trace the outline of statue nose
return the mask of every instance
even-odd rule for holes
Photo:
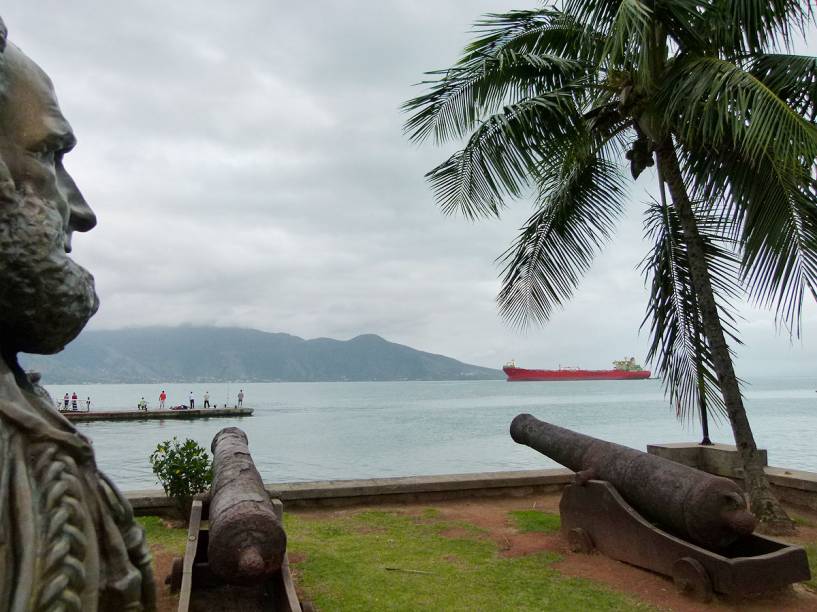
[[[97,223],[97,219],[95,214],[77,189],[69,200],[70,210],[69,226],[72,231],[85,232],[89,231],[95,227]]]
[[[68,172],[61,166],[58,171],[58,183],[59,189],[69,206],[68,231],[69,234],[74,231],[83,232],[89,231],[95,227],[97,223],[97,219],[95,214],[88,204]]]

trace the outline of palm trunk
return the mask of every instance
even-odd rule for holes
[[[695,318],[693,327],[698,389],[698,395],[700,419],[702,428],[702,438],[701,445],[713,445],[709,436],[708,419],[708,408],[706,402],[704,371],[702,361],[702,344],[703,340],[702,333],[698,322]],[[696,295],[691,295],[693,309],[698,310]]]
[[[702,429],[702,440],[700,444],[706,446],[713,445],[709,436],[708,419],[708,408],[706,402],[705,386],[704,375],[701,363],[700,337],[696,337],[696,358],[698,366],[698,394],[700,418]]]
[[[701,310],[703,332],[712,353],[713,362],[740,458],[743,465],[745,486],[749,494],[751,508],[767,532],[781,534],[794,532],[793,523],[772,493],[750,426],[719,316],[706,261],[703,243],[681,173],[677,156],[671,140],[667,139],[656,146],[656,155],[661,176],[668,188],[685,237],[688,250],[693,287]]]

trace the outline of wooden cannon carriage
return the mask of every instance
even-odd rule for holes
[[[283,529],[283,506],[280,500],[270,500],[248,450],[246,434],[238,428],[226,428],[215,435],[212,445],[214,478],[209,498],[192,502],[185,556],[174,560],[171,572],[166,581],[173,592],[180,592],[178,612],[256,612],[299,612],[311,608],[299,602],[290,572],[286,548],[286,535]]]
[[[714,551],[694,544],[670,534],[648,521],[622,498],[615,488],[607,481],[591,480],[582,485],[570,485],[565,489],[560,505],[562,529],[573,552],[588,553],[597,550],[606,556],[671,577],[678,591],[702,602],[711,600],[715,592],[727,595],[750,595],[780,588],[795,582],[810,580],[810,572],[806,553],[803,548],[755,534],[744,536],[728,547]]]
[[[175,558],[170,574],[166,580],[172,592],[180,592],[178,612],[230,610],[252,611],[299,612],[308,610],[308,606],[301,607],[292,579],[286,554],[278,572],[262,585],[243,586],[229,585],[211,572],[208,561],[209,529],[207,507],[201,500],[195,500],[191,510],[187,541],[184,558]],[[283,506],[280,500],[271,500],[277,514],[282,519]]]
[[[516,442],[527,445],[577,472],[576,483],[565,488],[560,505],[562,528],[572,551],[588,553],[595,549],[612,558],[672,577],[678,590],[701,601],[709,601],[715,592],[731,595],[757,594],[811,578],[805,549],[753,533],[757,521],[747,508],[744,494],[736,483],[663,458],[573,432],[538,420],[525,413],[516,417],[511,425],[511,435]]]

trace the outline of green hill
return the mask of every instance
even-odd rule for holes
[[[320,338],[308,340],[282,333],[268,333],[252,329],[201,327],[152,327],[144,328],[84,332],[62,352],[53,356],[22,355],[22,367],[42,373],[45,384],[254,381],[261,382],[286,381],[352,381],[504,379],[502,371],[466,364],[444,356],[425,352],[390,342],[374,334],[361,335],[347,341]]]

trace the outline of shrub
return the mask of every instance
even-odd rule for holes
[[[181,442],[174,436],[172,440],[161,442],[150,456],[150,461],[153,471],[168,497],[172,500],[184,517],[189,516],[190,506],[195,495],[207,491],[212,480],[212,467],[210,458],[206,450],[191,438]]]

